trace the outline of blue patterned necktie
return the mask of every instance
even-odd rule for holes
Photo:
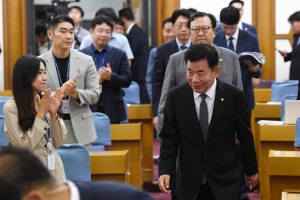
[[[234,51],[234,48],[232,40],[235,38],[231,37],[229,39],[229,44],[228,48],[233,51]]]
[[[182,51],[188,48],[184,45],[183,44],[180,48],[180,51]]]
[[[207,96],[204,92],[203,94],[200,94],[200,95],[202,99],[201,104],[200,102],[199,118],[200,126],[201,124],[202,133],[204,141],[206,141],[208,128],[208,110],[206,100],[205,100]]]

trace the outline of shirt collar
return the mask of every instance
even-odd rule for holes
[[[80,200],[79,190],[78,189],[76,185],[72,182],[68,180],[65,181],[65,182],[68,186],[70,190],[70,200]]]
[[[131,29],[135,24],[135,22],[131,23],[133,24],[130,24],[126,31],[126,34],[130,34],[129,33]]]
[[[232,38],[237,39],[239,34],[239,27],[238,27],[235,32],[232,36],[229,36],[225,35],[227,41],[230,37],[234,37]]]
[[[215,96],[216,90],[216,86],[217,82],[215,77],[214,82],[212,85],[205,93],[211,100],[213,100]],[[194,99],[198,98],[201,93],[196,93],[198,92],[193,91]]]
[[[177,36],[175,40],[176,40],[176,43],[178,47],[178,50],[183,44],[178,40]],[[191,39],[189,39],[189,41],[183,46],[186,46],[188,48],[191,44]]]
[[[112,38],[116,38],[116,34],[119,34],[115,32],[112,32],[110,40],[112,40]]]
[[[107,45],[105,46],[101,52],[98,51],[95,47],[93,43],[92,44],[92,49],[94,53],[101,53],[105,53],[107,48]]]
[[[240,20],[238,24],[238,28],[243,29],[242,21]]]

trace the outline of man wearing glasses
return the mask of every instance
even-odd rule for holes
[[[191,31],[191,38],[192,44],[201,43],[206,43],[214,46],[217,51],[219,56],[219,60],[218,64],[221,68],[221,72],[218,78],[222,81],[234,85],[240,89],[243,89],[242,85],[241,74],[240,68],[237,56],[235,53],[225,48],[219,47],[213,44],[215,36],[216,18],[212,15],[208,13],[200,12],[195,12],[191,17],[188,22],[188,27]],[[186,64],[184,60],[184,51],[171,55],[166,71],[162,91],[161,98],[159,103],[158,114],[158,134],[159,134],[163,124],[164,112],[164,108],[167,95],[168,91],[176,86],[181,84],[187,82],[186,76],[187,72]]]
[[[154,116],[153,120],[153,124],[156,129],[157,127],[157,114],[159,102],[161,95],[162,87],[164,79],[165,73],[169,59],[172,54],[182,51],[190,46],[191,42],[190,37],[190,32],[187,26],[188,21],[190,16],[190,11],[184,9],[179,10],[175,10],[172,15],[173,31],[176,38],[172,42],[166,43],[158,47],[157,46],[157,51],[153,70],[152,81],[152,104],[153,116]]]
[[[238,28],[238,24],[240,17],[239,10],[232,6],[227,7],[222,9],[220,16],[222,30],[216,34],[215,43],[220,46],[230,49],[238,54],[244,52],[260,52],[257,37],[251,33],[245,31]],[[252,81],[252,77],[255,78],[259,78],[262,72],[261,65],[253,65],[249,60],[243,61],[240,60],[240,64],[242,76],[243,88],[244,92],[248,105],[248,111],[251,117],[251,112],[254,108],[255,104],[254,97],[254,93]],[[245,192],[247,183],[243,182],[241,188],[241,199],[249,199]],[[244,177],[244,173],[242,169],[242,177]],[[241,148],[237,145],[238,150]]]

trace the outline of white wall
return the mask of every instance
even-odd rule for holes
[[[3,14],[2,9],[3,11],[2,6],[2,0],[0,0],[0,44],[2,51],[2,52],[0,56],[0,90],[4,90],[4,62],[3,51],[4,53],[3,44]]]
[[[180,7],[183,8],[187,8],[185,9],[192,8],[196,9],[199,11],[210,13],[213,14],[219,21],[219,16],[222,9],[228,6],[230,0],[180,0]],[[247,23],[252,24],[252,0],[244,0],[244,13],[242,19],[242,21]]]
[[[114,9],[118,16],[118,11],[123,8],[123,3],[125,3],[125,0],[80,0],[80,2],[72,3],[69,4],[69,7],[72,6],[76,5],[81,7],[85,13],[84,18],[84,20],[91,20],[94,18],[96,11],[102,7],[110,7]],[[34,4],[37,5],[51,5],[51,0],[34,0]]]

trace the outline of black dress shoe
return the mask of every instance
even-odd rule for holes
[[[249,200],[249,199],[248,195],[244,192],[242,192],[240,198],[240,200]]]

